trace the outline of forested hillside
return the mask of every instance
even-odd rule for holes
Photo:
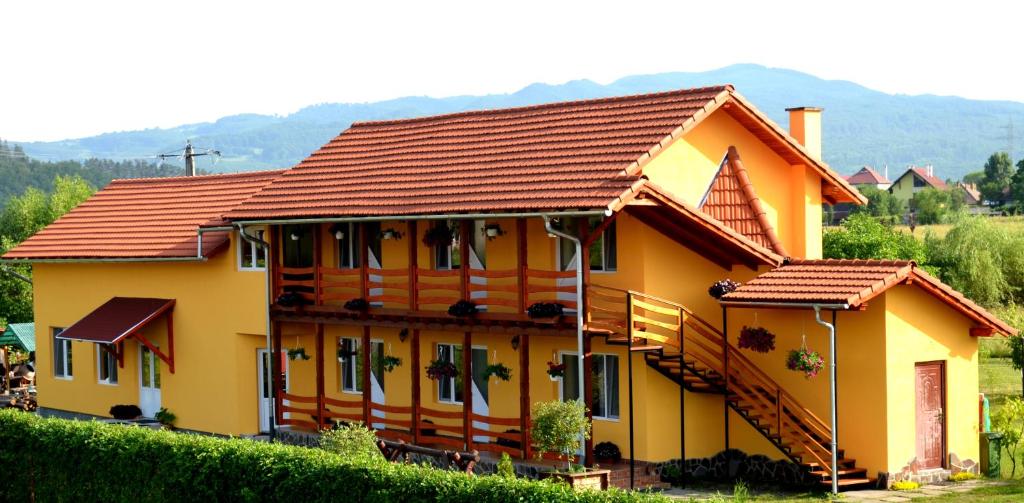
[[[1012,120],[1018,132],[1024,130],[1024,103],[970,100],[956,97],[894,95],[872,90],[852,82],[825,80],[796,71],[752,65],[735,65],[707,72],[678,72],[626,77],[605,85],[582,79],[558,85],[532,84],[514,93],[440,98],[408,97],[373,103],[335,103],[309,106],[287,116],[244,114],[226,117],[215,122],[183,125],[175,128],[109,133],[87,138],[41,143],[22,143],[28,153],[48,159],[130,158],[151,158],[155,154],[181,148],[188,137],[198,146],[220,150],[225,156],[214,166],[209,158],[201,160],[199,166],[212,171],[233,171],[290,167],[355,121],[411,117],[483,108],[495,108],[730,83],[773,119],[786,127],[786,106],[824,106],[824,157],[839,172],[850,174],[866,163],[880,168],[887,164],[893,177],[910,164],[932,164],[940,178],[959,178],[969,172],[978,171],[992,152],[1003,150],[1009,145],[1008,127]],[[1017,138],[1013,159],[1024,157],[1024,139]]]
[[[0,210],[4,207],[8,199],[12,196],[24,193],[28,187],[34,187],[45,192],[51,192],[56,176],[78,176],[94,187],[101,188],[116,178],[164,177],[183,174],[183,168],[170,164],[159,165],[152,163],[135,160],[117,161],[106,159],[91,159],[77,161],[44,162],[28,157],[20,146],[0,140]]]

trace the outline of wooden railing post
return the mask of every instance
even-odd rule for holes
[[[420,404],[421,400],[420,375],[420,330],[414,329],[411,336],[411,366],[410,370],[411,378],[411,391],[412,397],[411,420],[412,425],[411,432],[414,445],[419,442],[420,422]]]
[[[366,224],[358,223],[359,233],[358,241],[360,262],[360,296],[368,301],[369,293],[369,252],[366,227]]]
[[[529,281],[526,273],[528,265],[527,240],[527,227],[525,218],[516,218],[517,245],[517,281],[518,295],[517,299],[518,305],[518,314],[523,314],[529,305]]]
[[[582,364],[585,378],[581,386],[588,419],[591,424],[593,423],[593,378],[593,362],[591,344],[591,335],[584,333],[584,355],[580,355],[580,364]],[[590,259],[589,246],[581,246],[581,256],[577,258],[577,266],[582,271],[583,281],[579,295],[580,302],[577,308],[583,315],[584,323],[589,319],[589,314],[586,308],[588,300],[586,288],[590,283]],[[586,242],[589,235],[589,223],[587,218],[578,218],[578,235],[580,240]],[[588,467],[593,465],[593,436],[585,441],[585,463]]]
[[[532,454],[532,449],[529,431],[531,426],[530,423],[530,352],[529,347],[530,337],[526,334],[521,334],[519,343],[520,361],[520,429],[522,436],[521,444],[523,456],[523,459],[530,459]]]
[[[783,410],[781,400],[781,387],[776,386],[776,405],[777,425],[778,433],[781,440],[782,434],[782,416]]]
[[[473,384],[472,361],[472,332],[464,332],[463,349],[463,363],[462,367],[463,385],[463,425],[465,447],[467,451],[472,451],[472,427],[473,423],[471,417],[473,409],[473,403],[472,388]]]
[[[324,405],[325,388],[324,379],[324,327],[322,323],[316,323],[316,386],[317,399],[316,403],[317,417],[317,429],[323,429],[326,425],[326,419],[324,415],[325,406]]]
[[[372,428],[370,421],[370,401],[372,390],[370,367],[371,362],[370,355],[371,344],[370,335],[370,326],[366,325],[363,328],[361,350],[362,370],[361,374],[362,382],[363,419],[364,425],[368,428]]]
[[[272,387],[271,391],[274,402],[275,418],[275,422],[279,425],[281,424],[283,417],[282,409],[283,403],[282,395],[284,387],[283,378],[285,373],[281,367],[282,342],[281,344],[281,322],[275,321],[272,324],[272,345],[270,358],[271,374],[270,378]]]
[[[459,228],[460,278],[460,295],[463,300],[470,300],[471,295],[470,284],[470,267],[469,260],[470,245],[472,241],[472,221],[468,220],[461,220]]]
[[[313,273],[314,305],[322,305],[322,300],[321,278],[322,260],[321,226],[317,224],[312,225],[313,243]]]
[[[685,451],[685,389],[684,385],[685,379],[685,310],[679,307],[679,327],[678,331],[679,339],[679,353],[680,357],[679,362],[679,397],[680,407],[679,411],[680,417],[680,452],[681,468],[685,468],[686,464]]]
[[[727,309],[724,305],[722,308],[723,318],[722,341],[724,392],[723,406],[724,442],[725,451],[729,449],[730,445],[729,431],[730,427],[729,422],[729,398],[730,382],[729,359],[728,329],[727,318]]]
[[[408,253],[409,277],[408,281],[409,297],[409,310],[418,310],[418,260],[417,237],[417,222],[413,220],[408,221],[407,236],[409,241],[408,248]]]

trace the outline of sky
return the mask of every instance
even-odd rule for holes
[[[809,1],[645,2],[640,0],[600,1],[432,2],[176,1],[115,2],[50,0],[6,2],[0,32],[0,138],[18,141],[50,141],[98,134],[207,121],[238,113],[288,114],[308,105],[326,102],[367,102],[412,95],[442,96],[513,92],[535,81],[554,84],[584,77],[604,84],[627,75],[677,71],[704,71],[742,62],[793,69],[828,79],[849,80],[887,93],[957,95],[970,98],[1024,101],[1024,68],[1018,51],[1024,46],[1019,27],[1024,17],[1024,2]]]

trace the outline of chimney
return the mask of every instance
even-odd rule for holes
[[[821,160],[821,114],[824,108],[812,107],[796,107],[785,109],[789,113],[790,133],[806,150],[815,159]]]

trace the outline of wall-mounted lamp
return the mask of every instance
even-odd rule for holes
[[[299,235],[295,233],[291,233],[290,236],[289,236],[292,241],[299,241],[300,237]]]
[[[331,232],[337,240],[341,240],[345,238],[345,232],[346,226],[343,224],[335,224],[330,227],[329,232]]]
[[[409,334],[409,332],[408,328],[404,328],[400,330],[399,335],[400,342],[405,342]]]
[[[402,238],[402,233],[392,228],[388,228],[380,231],[379,238],[383,240],[396,240]]]
[[[507,233],[501,228],[500,224],[494,223],[494,224],[486,224],[482,230],[483,235],[489,240],[493,240],[497,237],[505,235]]]
[[[515,335],[511,340],[511,345],[514,351],[518,351],[518,350],[520,343],[520,337],[519,335]]]

